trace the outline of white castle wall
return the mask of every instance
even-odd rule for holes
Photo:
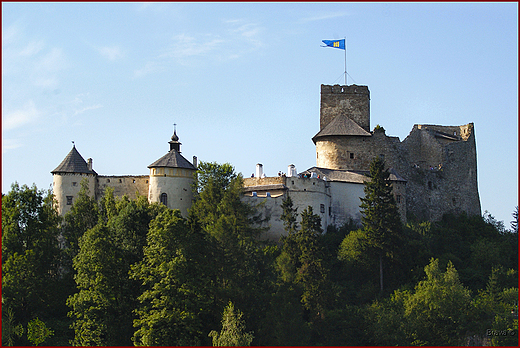
[[[62,216],[68,212],[77,197],[81,187],[81,181],[86,178],[88,181],[89,192],[91,197],[95,197],[96,188],[95,175],[91,174],[61,173],[53,175],[53,193],[58,203],[58,213]],[[67,197],[72,197],[72,204],[68,204],[68,200]]]
[[[331,220],[329,213],[329,208],[331,205],[331,197],[329,187],[329,183],[321,179],[315,178],[285,177],[275,177],[262,179],[254,178],[243,180],[246,186],[258,188],[254,197],[251,192],[247,193],[243,196],[243,201],[247,203],[259,207],[258,211],[263,219],[270,218],[259,226],[269,229],[262,236],[263,239],[279,240],[281,236],[286,234],[281,217],[283,211],[281,206],[286,197],[290,196],[293,202],[293,207],[297,209],[297,222],[301,227],[301,218],[300,214],[309,206],[313,208],[313,213],[320,216],[323,231],[325,231]],[[270,197],[266,195],[266,191],[262,190],[262,186],[266,187],[275,184],[283,184],[288,189],[282,190],[271,190]]]
[[[331,202],[331,215],[330,224],[339,227],[348,222],[351,217],[355,223],[360,223],[361,221],[360,205],[361,203],[360,197],[364,197],[364,185],[359,183],[335,182],[330,182],[330,190],[332,199]]]
[[[188,217],[188,209],[191,207],[193,199],[192,189],[192,185],[194,181],[194,171],[189,169],[177,168],[151,168],[150,173],[148,197],[149,202],[161,202],[161,194],[166,193],[167,195],[167,207],[171,209],[179,209],[184,217]]]

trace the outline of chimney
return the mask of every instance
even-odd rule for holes
[[[258,178],[261,178],[263,175],[263,165],[260,163],[259,162],[256,166],[256,175],[254,175]]]
[[[296,168],[294,164],[292,164],[288,166],[288,171],[287,176],[290,177],[296,177],[297,175],[297,173]]]
[[[92,158],[88,158],[87,161],[87,166],[89,171],[92,171],[93,163],[93,162]]]
[[[198,166],[198,161],[197,156],[193,156],[193,165],[196,169]]]

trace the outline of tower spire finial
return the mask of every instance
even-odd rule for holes
[[[171,141],[169,142],[170,146],[170,151],[174,149],[179,152],[180,152],[180,147],[181,143],[179,142],[179,138],[176,133],[176,125],[174,122],[174,133],[172,137],[171,136]]]

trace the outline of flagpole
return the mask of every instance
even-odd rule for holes
[[[347,82],[347,62],[346,58],[347,54],[346,51],[347,53],[347,41],[345,36],[345,83],[346,87],[348,85]]]

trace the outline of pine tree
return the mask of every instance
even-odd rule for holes
[[[228,306],[224,310],[222,318],[222,331],[219,333],[214,330],[210,332],[209,336],[212,337],[213,342],[213,346],[250,346],[251,343],[254,337],[251,332],[247,333],[245,331],[245,322],[242,318],[243,314],[239,309],[235,310],[233,302],[229,302]]]
[[[366,236],[368,247],[372,254],[379,259],[380,277],[380,290],[382,293],[384,289],[383,282],[383,259],[393,259],[399,243],[399,234],[402,228],[399,212],[393,195],[391,183],[389,179],[390,173],[385,167],[385,163],[382,158],[377,157],[370,163],[370,181],[366,182],[364,189],[365,197],[361,198],[362,222]]]

